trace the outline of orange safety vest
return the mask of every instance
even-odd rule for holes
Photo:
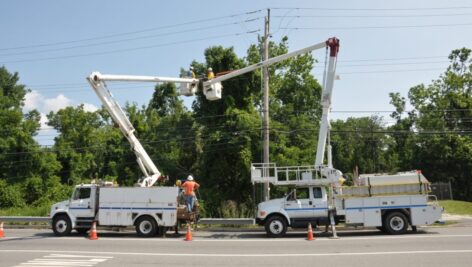
[[[199,188],[200,185],[197,183],[193,181],[186,181],[186,182],[182,184],[183,189],[184,187],[185,195],[190,196],[195,196],[194,190]]]

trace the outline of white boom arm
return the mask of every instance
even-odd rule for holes
[[[147,82],[170,82],[181,83],[181,94],[189,95],[194,93],[198,84],[198,80],[190,78],[174,78],[164,77],[142,76],[118,75],[105,75],[98,72],[93,72],[87,79],[90,84],[98,96],[104,106],[109,112],[113,120],[119,127],[121,131],[128,140],[133,150],[136,155],[138,164],[144,175],[144,177],[137,182],[142,187],[150,187],[160,178],[161,174],[141,144],[134,134],[135,130],[133,126],[120,106],[106,86],[105,81],[124,81]]]
[[[204,93],[209,100],[215,100],[221,98],[222,87],[221,82],[229,79],[252,71],[259,68],[277,63],[286,59],[294,57],[321,48],[329,48],[329,52],[330,54],[327,69],[323,83],[323,89],[321,101],[322,107],[322,116],[319,134],[317,150],[315,162],[315,166],[319,166],[323,165],[326,143],[330,127],[329,122],[329,115],[331,107],[331,101],[333,85],[334,83],[337,55],[339,48],[339,40],[333,37],[324,42],[320,43],[298,50],[263,61],[238,70],[236,70],[203,83],[203,87]],[[328,167],[332,168],[330,146],[328,148]]]
[[[330,38],[327,42],[327,44],[330,48],[330,53],[329,57],[326,71],[325,76],[323,82],[323,87],[321,99],[322,109],[322,115],[318,139],[316,157],[315,162],[315,166],[319,166],[323,165],[326,145],[329,132],[330,128],[329,115],[331,110],[332,94],[335,76],[336,65],[337,61],[337,55],[339,48],[339,40],[335,38]],[[330,168],[333,168],[332,164],[331,147],[328,143],[328,162],[327,166]]]
[[[271,65],[292,57],[312,51],[318,49],[323,48],[327,46],[327,42],[322,42],[302,49],[291,52],[286,54],[271,58],[267,60],[257,63],[241,69],[233,71],[229,73],[215,78],[211,80],[207,81],[203,83],[204,90],[205,96],[207,93],[207,91],[219,90],[223,89],[222,88],[221,82],[229,79],[252,71],[262,67]]]

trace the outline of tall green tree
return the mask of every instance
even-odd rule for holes
[[[23,108],[26,94],[30,91],[23,85],[18,84],[19,78],[18,73],[11,74],[5,67],[0,67],[0,124],[2,128],[0,132],[0,180],[2,184],[0,191],[0,206],[6,207],[11,206],[20,206],[26,203],[29,204],[37,200],[45,190],[36,190],[31,196],[22,184],[33,179],[39,184],[44,184],[47,180],[52,178],[60,170],[60,165],[56,159],[55,154],[47,149],[42,149],[34,139],[40,128],[40,121],[41,117],[39,112],[35,110],[23,113]],[[26,199],[24,195],[28,196]]]
[[[472,57],[470,49],[464,48],[452,51],[449,57],[450,65],[445,72],[438,79],[427,85],[422,84],[412,87],[408,94],[408,100],[413,109],[405,118],[400,115],[405,109],[406,99],[397,93],[391,94],[392,103],[398,111],[391,115],[397,119],[397,123],[393,128],[408,131],[406,136],[397,137],[395,150],[405,159],[401,161],[401,168],[410,168],[422,169],[426,176],[432,181],[451,181],[453,185],[454,197],[465,200],[472,200],[472,139],[469,133],[472,129]]]

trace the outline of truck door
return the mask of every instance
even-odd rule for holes
[[[312,202],[310,198],[310,193],[309,188],[298,188],[287,197],[284,208],[287,213],[291,219],[310,218],[314,216],[313,209],[310,203]]]
[[[313,207],[314,213],[314,217],[327,217],[328,215],[328,205],[326,191],[321,187],[312,187],[311,194],[312,192],[311,205],[312,209]]]
[[[95,188],[87,187],[77,187],[74,193],[70,202],[69,208],[71,212],[76,217],[94,217],[95,215],[94,209],[95,203]]]

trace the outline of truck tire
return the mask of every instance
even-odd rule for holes
[[[267,220],[265,224],[265,228],[266,232],[269,237],[280,237],[284,236],[287,230],[287,225],[286,220],[282,217],[278,215],[273,215],[275,216],[272,216]]]
[[[136,223],[136,231],[139,237],[152,237],[156,235],[157,231],[157,224],[153,217],[147,216],[143,216],[138,219]]]
[[[399,212],[392,212],[385,215],[383,223],[383,226],[386,232],[393,235],[397,235],[406,233],[408,226],[408,220],[407,218],[403,213]]]
[[[72,230],[72,224],[70,219],[67,215],[63,214],[62,215],[58,215],[54,217],[53,221],[52,226],[53,231],[56,236],[66,236],[70,234]]]

